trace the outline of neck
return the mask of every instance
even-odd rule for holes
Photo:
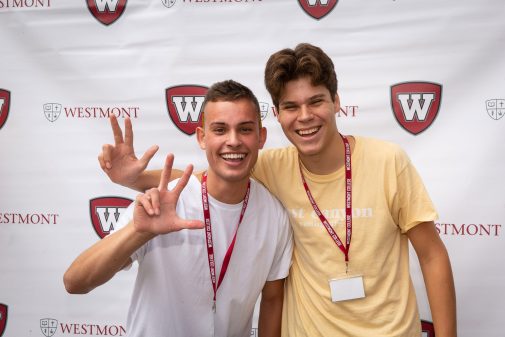
[[[314,174],[323,175],[330,174],[340,169],[345,164],[345,152],[343,140],[337,132],[332,140],[331,144],[317,154],[309,155],[304,155],[299,152],[300,159],[307,170]],[[351,151],[352,151],[354,143],[351,139],[351,137],[348,137],[351,147]]]
[[[249,181],[249,175],[247,178],[237,181],[228,182],[221,179],[211,170],[209,169],[207,173],[207,188],[208,194],[212,196],[215,199],[223,203],[230,204],[237,204],[243,201],[246,194]]]

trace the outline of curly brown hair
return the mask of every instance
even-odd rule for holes
[[[294,50],[289,48],[283,49],[271,55],[266,65],[265,72],[265,85],[271,96],[276,109],[278,110],[280,97],[287,82],[304,77],[309,77],[313,86],[323,85],[329,90],[332,100],[334,100],[337,90],[338,83],[336,74],[333,63],[329,56],[320,48],[307,43],[301,43],[296,46]]]

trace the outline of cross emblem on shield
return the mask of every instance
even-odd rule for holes
[[[40,320],[40,328],[42,333],[47,337],[52,337],[55,333],[57,329],[58,321],[55,319],[49,318],[45,318]]]
[[[48,121],[52,122],[56,121],[59,117],[61,113],[62,107],[62,105],[57,103],[47,103],[43,105],[43,107],[44,115]]]
[[[486,109],[488,114],[492,119],[497,120],[501,119],[505,114],[505,99],[491,99],[486,101]]]

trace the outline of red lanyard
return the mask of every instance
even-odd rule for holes
[[[345,136],[341,135],[344,143],[345,153],[345,186],[346,184],[345,195],[346,230],[346,245],[344,245],[330,224],[320,210],[315,201],[311,193],[304,177],[301,165],[301,162],[299,163],[301,178],[309,200],[315,212],[331,237],[339,248],[344,253],[346,264],[349,260],[349,254],[352,232],[352,182],[351,159],[351,152],[349,142]]]
[[[234,247],[239,226],[241,223],[248,204],[250,189],[250,180],[248,183],[247,191],[244,199],[242,208],[236,230],[232,241],[225,255],[217,284],[216,283],[216,278],[215,263],[214,250],[211,227],[210,208],[209,209],[207,186],[207,172],[205,172],[202,177],[201,189],[203,210],[205,223],[205,229],[207,248],[208,258],[210,273],[214,294],[213,301],[214,299],[213,309],[215,312],[216,293],[225,276],[229,263]]]

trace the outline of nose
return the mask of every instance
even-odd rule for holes
[[[311,120],[313,117],[312,113],[308,107],[306,106],[308,105],[302,104],[299,110],[298,119],[299,121],[303,122]]]
[[[238,132],[234,130],[233,130],[229,132],[229,135],[227,141],[227,145],[231,147],[237,147],[241,145],[241,141],[240,136]]]

